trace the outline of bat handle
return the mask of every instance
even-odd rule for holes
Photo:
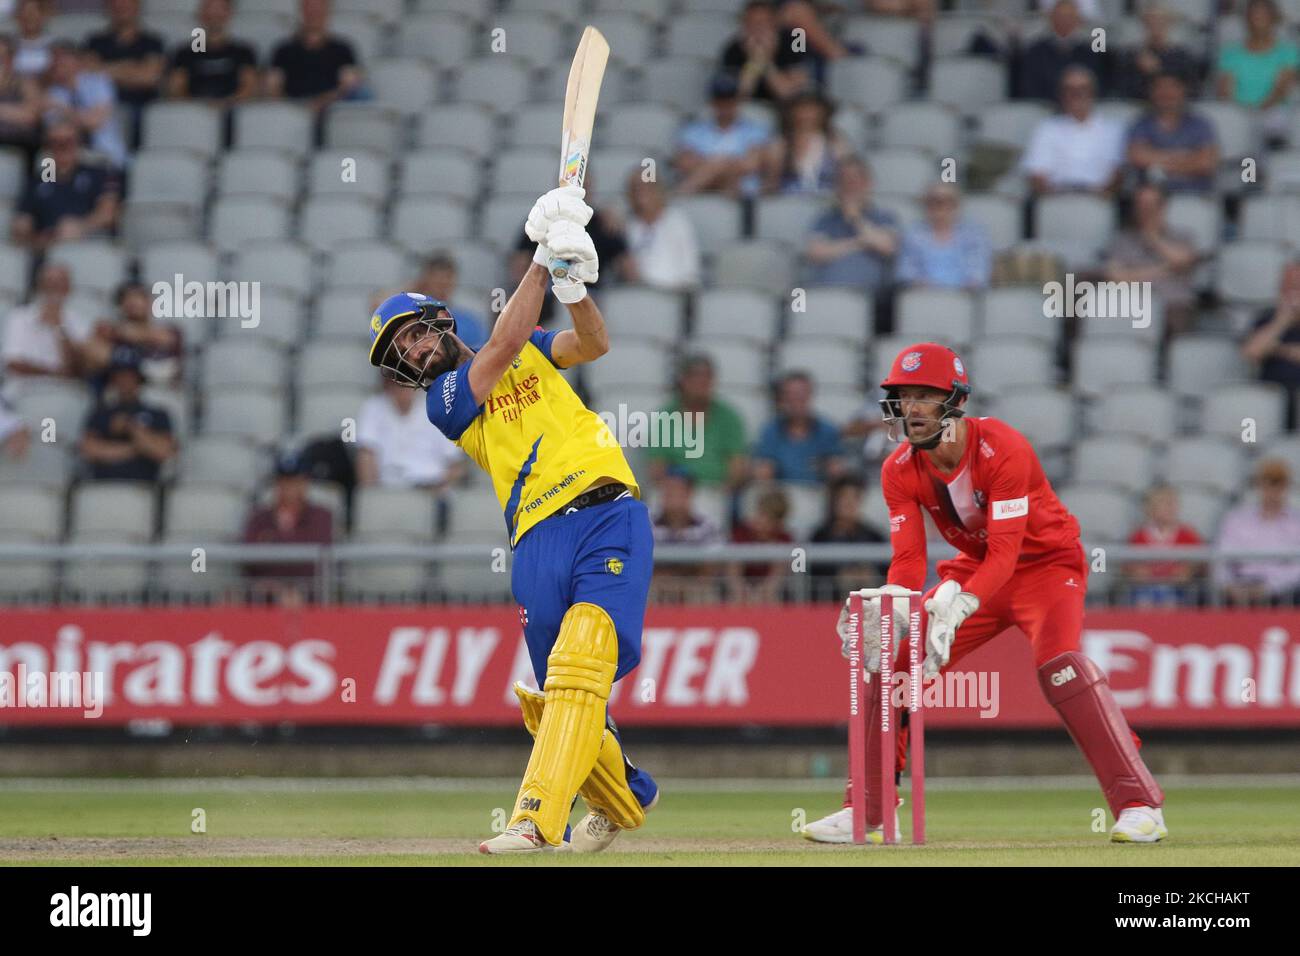
[[[568,261],[558,258],[552,257],[548,263],[548,270],[553,280],[562,280],[567,278],[570,266]]]

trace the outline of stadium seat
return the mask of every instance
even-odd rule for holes
[[[966,10],[955,12],[942,12],[936,17],[932,26],[932,55],[938,57],[948,57],[962,55],[968,52],[972,41],[981,29],[996,30],[996,22],[990,16],[978,14]]]
[[[1204,253],[1214,253],[1222,241],[1222,204],[1212,198],[1179,192],[1168,199],[1167,220],[1171,229],[1182,230],[1190,234],[1198,251]]]
[[[775,349],[775,371],[778,376],[797,371],[809,373],[818,383],[847,388],[861,387],[863,372],[863,357],[861,349],[848,349],[841,343],[798,341],[786,339]]]
[[[1229,503],[1223,495],[1194,484],[1190,485],[1175,484],[1179,499],[1179,514],[1180,520],[1191,526],[1204,541],[1213,541],[1216,536],[1219,522]]]
[[[1229,499],[1241,489],[1245,480],[1246,457],[1241,440],[1204,435],[1200,436],[1187,436],[1169,444],[1164,456],[1163,475],[1165,482],[1204,486]],[[1275,454],[1275,449],[1270,447],[1267,453],[1270,458]]]
[[[313,389],[327,390],[331,385],[344,390],[353,389],[371,392],[378,382],[378,372],[366,360],[364,351],[349,343],[331,340],[306,341],[294,361],[297,369],[297,385],[300,392]]]
[[[259,9],[243,6],[236,9],[230,24],[231,35],[240,39],[252,46],[259,63],[268,65],[278,45],[294,31],[294,17],[286,11]],[[192,26],[194,17],[192,12],[187,18],[183,15],[177,18],[172,38],[174,43],[189,42],[188,29],[182,34],[182,23],[186,18]],[[341,32],[336,21],[331,24],[331,32]]]
[[[794,278],[794,264],[788,249],[780,243],[755,241],[733,243],[721,249],[716,256],[713,269],[713,281],[715,285],[749,287],[784,296],[789,294]]]
[[[1279,458],[1286,462],[1290,468],[1293,478],[1293,482],[1300,477],[1300,435],[1293,433],[1287,433],[1273,442],[1259,453],[1259,458]]]
[[[352,355],[352,364],[357,371],[351,374],[362,383],[351,387],[340,382],[300,388],[297,394],[296,434],[304,438],[341,436],[347,420],[355,422],[363,403],[374,391],[377,385],[372,369],[361,361],[361,356],[354,351]]]
[[[288,365],[282,350],[267,347],[264,343],[251,341],[248,337],[236,336],[213,341],[204,348],[200,361],[202,386],[208,390],[236,387],[275,389],[287,383]]]
[[[367,149],[394,153],[406,142],[406,133],[410,120],[394,109],[371,102],[340,102],[332,105],[326,114],[324,142],[327,148],[344,150],[351,149]]]
[[[437,496],[427,489],[370,486],[358,488],[355,493],[353,529],[354,538],[408,542],[430,541],[435,537],[436,528]]]
[[[376,101],[381,105],[395,109],[408,116],[419,114],[437,101],[437,74],[432,66],[423,59],[411,58],[394,58],[374,64],[368,68],[368,79]]]
[[[219,279],[220,273],[216,254],[211,247],[201,243],[161,243],[145,248],[140,256],[139,278],[147,287],[158,281],[173,283],[175,275],[180,274],[184,281],[211,281]]]
[[[513,6],[510,11],[499,13],[492,20],[491,55],[497,58],[508,58],[530,69],[546,68],[565,61],[572,53],[570,46],[571,29],[565,19],[557,15],[524,10]]]
[[[694,313],[692,334],[688,342],[703,340],[739,339],[768,345],[776,338],[780,320],[780,301],[769,294],[751,289],[712,287],[696,293],[694,301]]]
[[[871,113],[879,113],[906,99],[907,79],[904,69],[895,62],[880,56],[843,57],[832,62],[828,72],[829,91],[834,99]]]
[[[155,487],[147,483],[106,481],[82,483],[73,489],[70,500],[69,523],[69,536],[71,540],[86,540],[88,536],[113,535],[120,541],[140,543],[150,540],[154,534],[157,496]]]
[[[1133,336],[1099,337],[1078,340],[1074,345],[1072,366],[1074,390],[1088,398],[1102,397],[1118,387],[1137,385],[1148,385],[1156,381],[1157,350],[1148,343],[1136,340]]]
[[[455,77],[455,98],[458,103],[468,104],[500,114],[514,112],[531,98],[532,77],[530,67],[516,59],[505,59],[495,54],[469,60],[460,66]],[[443,129],[443,136],[449,135],[450,131]],[[520,46],[529,46],[524,42]]]
[[[1174,338],[1170,344],[1167,361],[1169,387],[1178,396],[1201,396],[1211,389],[1224,384],[1241,381],[1248,377],[1245,361],[1240,354],[1237,343],[1227,338],[1209,335],[1185,335]]]
[[[734,15],[715,13],[687,13],[670,18],[667,23],[666,54],[675,57],[691,57],[712,61],[718,57],[719,52],[736,32],[736,21]],[[705,90],[702,85],[696,92],[696,105],[704,99]]]
[[[1255,129],[1256,121],[1250,110],[1236,103],[1221,101],[1197,101],[1190,104],[1191,110],[1207,119],[1215,129],[1219,147],[1221,160],[1232,163],[1245,156],[1258,156],[1258,147]]]
[[[557,131],[562,129],[564,105],[563,99],[544,103],[530,103],[516,111],[505,121],[506,143],[513,148],[524,148],[547,149],[554,153],[558,145]],[[599,137],[596,142],[605,142]]]
[[[874,188],[883,194],[920,198],[925,189],[938,180],[938,162],[936,158],[922,150],[914,148],[885,148],[874,151],[869,157]]]
[[[294,156],[303,156],[312,148],[314,116],[306,107],[285,101],[256,101],[239,105],[233,109],[234,145],[241,149],[262,148],[278,150]]]
[[[881,193],[873,196],[873,205],[893,215],[897,221],[900,228],[904,228],[923,219],[921,204],[916,197]]]
[[[223,116],[218,110],[200,101],[154,101],[145,107],[142,122],[142,145],[148,149],[172,150],[176,149],[187,150],[205,157],[213,157],[221,150],[223,138]]]
[[[361,198],[380,204],[388,197],[393,185],[391,162],[388,156],[377,152],[353,148],[321,150],[313,155],[308,165],[308,180],[312,198],[333,195],[351,198]]]
[[[594,392],[623,384],[635,387],[663,387],[669,380],[669,358],[661,344],[644,340],[631,340],[620,344],[619,348],[613,348],[597,362],[584,366],[587,386]]]
[[[77,292],[107,296],[112,294],[120,283],[125,279],[127,270],[127,257],[123,249],[114,241],[103,239],[86,239],[55,243],[48,248],[48,261],[64,264],[70,269],[73,287]]]
[[[1057,489],[1058,496],[1066,507],[1079,520],[1084,545],[1124,543],[1130,536],[1137,516],[1132,495],[1111,485],[1088,485],[1071,483]]]
[[[1289,194],[1278,195],[1271,192],[1262,192],[1243,197],[1239,214],[1238,238],[1244,240],[1254,240],[1285,243],[1293,247],[1300,238],[1300,226],[1295,222],[1300,215],[1300,197]]]
[[[713,194],[697,194],[674,198],[670,206],[684,213],[692,222],[702,251],[707,255],[714,254],[727,245],[741,239],[743,211],[739,201],[729,197]]]
[[[1048,344],[1054,344],[1061,333],[1061,321],[1044,316],[1044,297],[1040,288],[1025,286],[1003,286],[986,289],[980,296],[980,331],[983,336],[1012,336],[1033,338]]]
[[[13,540],[19,537],[25,540],[49,542],[56,542],[62,536],[65,510],[62,489],[45,484],[26,484],[6,481],[0,487],[4,488],[0,496],[0,540]],[[8,573],[9,568],[5,567],[4,572]]]
[[[1074,398],[1067,390],[1054,387],[1036,386],[1023,386],[1003,390],[986,400],[987,413],[1006,422],[1024,434],[1039,452],[1058,451],[1070,447],[1078,435],[1078,415]],[[985,391],[977,386],[975,394],[982,397]]]
[[[1018,337],[986,336],[977,341],[970,350],[966,362],[969,376],[974,387],[982,392],[993,394],[1018,386],[1054,385],[1057,377],[1051,348],[1042,342]]]
[[[416,127],[416,147],[426,149],[442,149],[453,148],[481,158],[493,153],[497,147],[497,123],[493,115],[470,104],[444,104],[430,108],[418,121]],[[454,130],[454,136],[448,132]]]
[[[1108,245],[1116,227],[1116,213],[1113,203],[1090,195],[1078,194],[1062,194],[1040,197],[1035,205],[1034,216],[1034,234],[1036,239],[1049,241],[1059,239],[1081,242],[1098,251]]]
[[[456,197],[477,196],[481,190],[482,164],[473,154],[456,149],[442,149],[421,149],[404,153],[400,159],[398,180],[402,196],[421,195],[446,195]]]
[[[297,161],[281,150],[258,148],[233,149],[221,155],[217,166],[216,183],[217,194],[222,197],[239,196],[271,196],[290,204],[296,200],[302,179]]]
[[[396,31],[397,55],[404,57],[422,57],[438,68],[453,68],[472,55],[472,26],[462,18],[451,13],[432,12],[407,16],[402,21],[400,29]]]
[[[26,384],[13,400],[13,408],[19,418],[27,422],[32,429],[33,445],[42,441],[40,433],[48,419],[53,425],[52,440],[57,443],[66,443],[70,448],[80,435],[86,417],[93,407],[92,396],[84,384],[50,379]]]
[[[153,148],[140,150],[134,157],[127,198],[131,202],[155,202],[180,204],[192,208],[202,208],[209,190],[209,172],[207,159],[188,150]]]
[[[1265,187],[1271,193],[1283,194],[1300,189],[1300,149],[1287,149],[1268,153],[1264,158],[1261,171]],[[1300,142],[1293,134],[1291,142]]]
[[[421,196],[407,198],[393,208],[388,236],[407,250],[417,254],[424,253],[438,245],[453,242],[469,234],[469,211],[462,201],[448,197]]]
[[[385,38],[369,12],[363,13],[346,12],[335,10],[331,20],[332,29],[339,35],[345,37],[354,49],[359,61],[369,67],[381,62],[380,51],[382,46],[386,46]],[[391,5],[392,0],[379,0],[380,3]]]
[[[282,389],[257,389],[241,386],[206,392],[204,399],[203,434],[210,436],[231,436],[261,445],[268,446],[278,443],[286,431],[287,415]]]
[[[921,26],[917,20],[910,17],[853,15],[843,20],[837,32],[840,40],[859,44],[870,53],[892,59],[907,69],[914,69],[918,64],[921,53]]]
[[[558,165],[556,148],[516,147],[498,153],[494,161],[490,182],[492,190],[498,194],[518,191],[522,184],[554,184]]]
[[[382,227],[381,207],[371,200],[340,195],[312,197],[301,207],[297,230],[299,240],[319,252],[326,252],[338,244],[379,239]]]
[[[642,71],[644,101],[661,104],[680,110],[690,112],[698,110],[705,97],[714,54],[710,54],[707,60],[694,56],[671,56],[664,58],[657,58],[646,64]]]
[[[937,57],[931,65],[930,98],[935,102],[950,106],[965,114],[978,115],[1006,99],[1006,80],[1004,67],[990,59],[974,56]]]
[[[288,207],[267,197],[232,197],[217,199],[212,207],[209,229],[209,239],[221,252],[233,252],[250,242],[260,240],[283,240],[289,237],[290,217]]]
[[[1100,435],[1084,438],[1074,443],[1072,478],[1074,482],[1092,484],[1108,483],[1116,485],[1134,496],[1152,483],[1155,472],[1150,445],[1137,437]]]
[[[1271,304],[1276,297],[1282,272],[1290,253],[1281,243],[1245,240],[1223,243],[1217,258],[1215,290],[1222,299],[1230,303],[1259,307]]]
[[[939,157],[957,157],[961,150],[962,128],[960,115],[950,107],[940,104],[920,101],[897,104],[882,113],[879,128],[880,145],[888,149],[920,149]],[[935,168],[930,165],[931,179]]]
[[[648,154],[664,152],[673,142],[681,121],[677,111],[665,105],[653,103],[628,104],[611,111],[606,115],[604,123],[597,134],[602,145],[631,148],[643,151]],[[556,130],[558,125],[552,128],[552,139]]]
[[[1037,126],[1052,115],[1052,111],[1042,104],[1030,101],[1011,101],[991,104],[976,115],[977,128],[974,137],[977,142],[1002,145],[1023,149]]]
[[[359,286],[367,289],[382,288],[394,288],[410,281],[415,271],[408,254],[395,244],[380,239],[345,242],[333,247],[326,257],[326,271],[331,289],[347,286]]]
[[[755,210],[755,237],[760,240],[771,240],[784,242],[799,241],[806,235],[812,223],[826,208],[826,199],[814,196],[792,194],[762,197],[758,200]]]
[[[724,342],[705,340],[690,342],[685,350],[687,354],[705,354],[711,358],[715,372],[715,380],[720,391],[724,394],[732,388],[765,388],[770,382],[770,358],[766,348],[757,344],[747,343],[742,340],[728,340]]]
[[[856,289],[829,287],[809,287],[803,291],[802,311],[795,311],[795,303],[792,299],[785,302],[786,336],[793,340],[810,337],[816,340],[840,339],[859,347],[873,336],[873,306],[871,298],[865,293]]]
[[[49,443],[40,440],[40,419],[28,420],[33,430],[32,441],[25,456],[19,460],[6,455],[0,458],[0,487],[7,487],[11,484],[23,483],[43,485],[62,491],[73,474],[73,447],[76,443],[61,440]],[[74,435],[79,431],[80,423],[72,426]],[[61,436],[66,432],[58,431]]]
[[[20,298],[25,296],[31,271],[31,254],[21,247],[5,243],[0,243],[0,292],[8,293]]]
[[[644,13],[627,11],[599,10],[586,20],[602,32],[610,46],[610,63],[625,69],[640,69],[652,58],[656,30],[647,26]],[[572,10],[572,4],[567,4],[568,8]]]
[[[669,347],[681,342],[685,301],[681,294],[645,287],[623,285],[602,291],[600,295],[600,307],[618,342],[626,334],[657,341]]]
[[[972,294],[963,290],[926,288],[909,288],[901,291],[896,298],[895,327],[898,334],[914,340],[927,340],[941,338],[960,351],[974,340],[976,301]]]
[[[188,242],[200,239],[201,214],[197,208],[183,203],[159,202],[128,202],[122,209],[120,235],[130,249],[137,251],[151,244],[162,242]]]
[[[1246,421],[1254,422],[1254,442],[1268,443],[1285,432],[1286,392],[1282,386],[1265,381],[1220,386],[1203,394],[1199,421],[1204,435],[1220,435],[1242,441],[1246,439]]]
[[[163,509],[164,519],[163,526],[165,538],[174,542],[189,538],[195,542],[239,540],[248,514],[248,503],[246,493],[227,484],[203,480],[180,482],[167,492]]]
[[[1091,426],[1094,433],[1108,435],[1134,435],[1159,446],[1170,442],[1171,449],[1186,439],[1175,440],[1179,430],[1179,399],[1173,392],[1157,385],[1130,387],[1100,396],[1091,410]]]
[[[368,327],[367,320],[378,301],[382,299],[383,289],[360,285],[354,286],[333,287],[317,297],[312,313],[315,319],[314,335],[318,337],[332,337],[355,343],[357,347],[368,348]]]
[[[239,281],[257,281],[266,289],[275,289],[301,296],[309,295],[314,286],[314,264],[310,251],[298,243],[290,241],[264,241],[251,243],[234,251],[228,274],[229,278]]]
[[[221,484],[246,493],[265,479],[269,467],[257,449],[236,438],[206,435],[192,436],[180,444],[178,474],[182,481],[197,484]]]

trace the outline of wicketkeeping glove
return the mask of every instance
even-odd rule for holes
[[[924,665],[924,674],[928,677],[936,676],[943,666],[947,665],[957,628],[979,608],[979,600],[975,595],[960,590],[960,583],[950,579],[942,583],[936,590],[932,598],[924,603],[928,616],[927,649]]]
[[[548,230],[554,222],[565,221],[573,223],[580,227],[586,227],[593,214],[593,209],[584,202],[585,190],[574,186],[563,186],[549,191],[537,200],[530,211],[525,224],[525,231],[531,241],[543,244]]]
[[[860,636],[860,652],[863,665],[869,673],[878,673],[880,669],[881,641],[881,629],[880,598],[874,598],[863,602],[863,619],[859,622]],[[850,602],[847,598],[840,613],[836,628],[837,634],[841,641],[841,654],[846,659],[850,659]]]

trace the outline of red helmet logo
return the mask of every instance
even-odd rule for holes
[[[903,357],[901,364],[902,370],[908,372],[914,372],[921,366],[922,354],[919,352],[910,352]]]

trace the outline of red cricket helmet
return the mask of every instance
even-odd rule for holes
[[[897,389],[904,386],[923,386],[946,392],[948,397],[943,401],[940,422],[948,418],[958,418],[965,414],[959,403],[972,392],[964,363],[952,349],[937,343],[917,343],[902,349],[892,364],[889,373],[879,386],[886,391],[886,397],[880,401],[882,416],[890,426],[890,438],[901,440],[895,433],[895,424],[903,419]],[[922,448],[932,447],[938,443],[943,424],[929,440],[912,442]]]

